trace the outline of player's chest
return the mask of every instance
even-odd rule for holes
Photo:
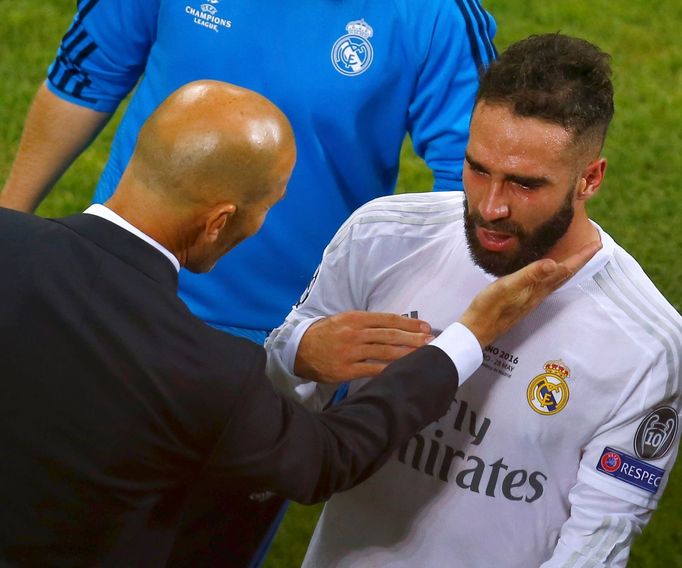
[[[323,1],[319,2],[236,2],[228,0],[189,0],[185,2],[166,1],[161,3],[157,38],[151,57],[165,60],[178,74],[202,69],[207,77],[225,79],[274,97],[273,88],[280,84],[316,92],[353,94],[358,97],[369,88],[379,85],[402,83],[400,73],[406,75],[406,85],[415,70],[410,70],[410,60],[419,61],[417,54],[405,53],[407,31],[401,30],[402,24],[391,3],[375,3],[353,0],[346,2]],[[334,106],[333,97],[325,103]]]
[[[435,439],[461,446],[487,447],[486,441],[495,440],[494,446],[509,443],[530,449],[544,446],[551,448],[560,443],[576,452],[592,434],[596,425],[610,412],[619,393],[628,363],[624,362],[619,376],[617,356],[613,349],[584,334],[585,314],[581,315],[575,303],[558,296],[550,299],[513,329],[483,349],[483,365],[460,389],[447,414],[437,423],[426,429]],[[414,278],[389,279],[404,282],[402,286],[385,286],[381,282],[371,294],[370,310],[394,312],[428,321],[437,332],[458,319],[477,292],[489,283],[484,278],[444,265],[430,276],[423,271],[416,273]]]

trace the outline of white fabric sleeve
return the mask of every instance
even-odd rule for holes
[[[558,543],[550,560],[543,564],[541,568],[625,567],[633,539],[640,534],[649,520],[662,494],[677,454],[679,435],[677,428],[680,403],[679,393],[670,393],[666,387],[668,376],[665,353],[661,352],[658,358],[641,358],[642,368],[632,371],[629,381],[622,381],[620,399],[611,410],[609,419],[596,430],[583,449],[576,484],[569,493],[570,515],[562,527]],[[651,484],[649,472],[657,472],[658,478]]]
[[[305,380],[297,376],[293,372],[295,357],[301,337],[310,326],[321,318],[345,311],[363,309],[364,305],[358,300],[361,293],[355,290],[355,283],[361,283],[364,275],[357,272],[363,267],[363,263],[352,261],[356,252],[352,244],[352,216],[339,230],[337,234],[324,251],[322,261],[305,292],[281,325],[272,332],[264,344],[268,355],[267,373],[273,385],[280,393],[298,400],[311,410],[321,410],[330,400],[338,385],[327,385]]]
[[[299,319],[292,317],[295,307],[282,325],[271,333],[266,342],[265,347],[268,355],[266,369],[269,379],[279,393],[299,401],[310,410],[317,411],[322,410],[330,400],[339,385],[328,385],[306,380],[299,377],[293,373],[296,354],[301,338],[311,325],[325,316],[318,316]]]
[[[312,324],[324,318],[324,316],[318,316],[302,320],[295,328],[294,326],[290,339],[284,346],[281,353],[281,361],[288,373],[293,374],[296,354],[302,337]]]
[[[460,386],[479,368],[482,362],[483,358],[482,350],[478,341],[472,332],[465,326],[459,322],[455,322],[449,326],[437,337],[429,344],[440,348],[449,356],[457,368]]]
[[[655,509],[665,487],[677,455],[680,431],[678,427],[681,403],[679,393],[670,394],[666,387],[668,376],[665,353],[661,353],[655,361],[641,357],[641,368],[632,370],[626,382],[621,382],[621,396],[605,422],[598,427],[584,446],[577,475],[577,482],[586,484],[614,498],[650,509]],[[670,416],[671,425],[667,430],[668,440],[664,451],[657,451],[651,455],[636,456],[635,446],[646,436],[647,424],[658,413]],[[602,462],[610,451],[616,453],[612,458],[620,463],[611,474],[605,473]],[[653,472],[658,478],[651,483],[644,483],[644,477],[652,481],[651,476],[644,471]],[[631,470],[631,476],[623,475],[623,466]]]
[[[583,483],[578,483],[569,494],[569,500],[571,505],[570,516],[562,527],[557,545],[551,558],[540,566],[543,568],[624,568],[627,564],[630,548],[634,538],[639,535],[651,517],[653,510],[619,499],[614,498]]]

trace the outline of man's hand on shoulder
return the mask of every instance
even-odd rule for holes
[[[301,339],[296,356],[294,371],[299,377],[324,383],[335,383],[365,377],[374,376],[383,370],[389,363],[402,357],[429,342],[432,338],[430,325],[424,321],[390,313],[379,313],[356,311],[350,311],[321,319],[310,326]]]

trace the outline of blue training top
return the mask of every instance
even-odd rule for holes
[[[52,92],[67,100],[100,111],[111,112],[142,77],[122,120],[93,200],[103,203],[112,193],[130,157],[141,124],[165,97],[188,81],[215,78],[258,91],[279,106],[290,119],[297,139],[298,159],[285,199],[272,209],[262,230],[225,256],[210,274],[197,275],[181,271],[180,294],[194,313],[210,324],[268,330],[280,324],[306,285],[320,259],[323,248],[349,214],[366,201],[393,192],[404,134],[410,133],[416,152],[425,159],[434,174],[436,190],[461,189],[461,172],[471,110],[478,82],[477,69],[494,58],[494,21],[476,0],[320,0],[235,2],[228,0],[79,0],[78,11],[49,70],[48,85]]]

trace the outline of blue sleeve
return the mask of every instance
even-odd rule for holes
[[[409,108],[408,127],[416,154],[424,159],[434,174],[434,190],[462,189],[461,175],[468,136],[470,117],[478,85],[479,69],[489,64],[497,55],[492,41],[496,30],[495,20],[481,6],[478,0],[443,0],[438,3],[438,11],[428,24],[430,28],[421,30],[421,37],[416,39],[423,45],[425,41],[429,42],[422,51],[425,55],[419,73],[412,101]]]
[[[77,13],[62,40],[55,59],[48,70],[47,86],[54,94],[73,103],[103,112],[113,112],[121,101],[135,85],[144,70],[151,45],[155,40],[160,0],[79,0]]]

